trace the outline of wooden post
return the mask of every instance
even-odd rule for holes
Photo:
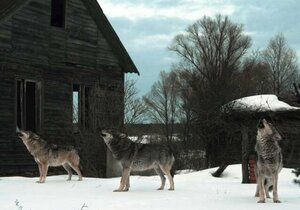
[[[244,125],[243,124],[241,128],[242,140],[242,177],[242,183],[248,183],[250,182],[249,177],[248,165],[249,149],[249,142],[248,127]]]

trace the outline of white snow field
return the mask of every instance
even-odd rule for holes
[[[74,181],[65,182],[66,176],[56,176],[48,177],[45,184],[34,183],[38,178],[10,177],[0,177],[0,210],[81,210],[107,210],[111,209],[132,210],[143,210],[147,209],[156,210],[162,209],[179,210],[192,210],[196,209],[209,210],[254,210],[258,209],[269,210],[300,210],[300,186],[295,185],[292,181],[294,177],[290,169],[283,169],[279,177],[279,197],[283,203],[277,204],[273,203],[271,199],[267,199],[267,203],[259,204],[254,196],[256,184],[241,184],[241,165],[233,165],[228,167],[224,173],[223,178],[214,178],[209,174],[216,169],[210,169],[201,171],[175,175],[175,191],[156,191],[160,183],[158,176],[147,177],[131,176],[131,190],[128,192],[111,192],[118,186],[119,178],[104,179],[90,178],[85,178],[82,182]]]

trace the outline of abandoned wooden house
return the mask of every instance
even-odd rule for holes
[[[35,163],[20,140],[16,137],[16,127],[26,130],[31,130],[37,133],[47,140],[54,143],[67,142],[71,144],[70,140],[72,131],[76,137],[79,128],[88,128],[92,127],[98,129],[105,126],[123,126],[123,117],[124,73],[138,73],[137,69],[102,10],[97,0],[0,0],[0,175],[7,175],[30,174],[37,170]],[[91,161],[99,165],[98,176],[106,177],[108,173],[106,148],[102,144],[97,153],[101,156]],[[93,107],[94,113],[91,106],[92,100],[97,107]],[[89,142],[83,142],[83,146]]]

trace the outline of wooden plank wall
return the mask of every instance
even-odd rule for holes
[[[81,0],[67,0],[66,24],[65,28],[50,27],[51,0],[32,0],[9,19],[0,23],[0,102],[0,175],[7,174],[24,174],[24,171],[36,170],[32,158],[28,154],[25,147],[17,140],[14,132],[15,128],[15,78],[35,79],[42,82],[42,111],[43,115],[41,135],[51,142],[59,143],[66,137],[64,128],[72,126],[71,116],[72,96],[72,83],[92,86],[99,80],[103,89],[102,98],[113,96],[119,100],[112,100],[112,103],[119,103],[123,98],[124,75],[117,59],[109,45],[97,27]],[[114,110],[114,106],[110,103],[109,105],[101,105],[102,111],[99,115],[102,121],[119,122],[123,118]],[[104,149],[102,159],[94,161],[106,161],[106,153]],[[67,121],[65,115],[70,117]]]

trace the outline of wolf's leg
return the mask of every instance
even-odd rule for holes
[[[172,167],[167,166],[164,166],[160,165],[161,170],[167,175],[170,185],[169,191],[170,190],[174,190],[174,183],[173,178],[170,172],[171,168]]]
[[[39,166],[40,176],[39,181],[35,181],[38,183],[43,183],[42,180],[43,182],[44,172],[44,167],[43,169],[44,165],[43,164],[39,164]]]
[[[257,182],[258,180],[259,190],[259,199],[258,203],[265,203],[265,193],[264,182],[264,178],[260,175],[259,174],[258,178]]]
[[[126,181],[126,185],[124,191],[129,191],[130,185],[130,175],[129,173],[127,180]]]
[[[124,191],[124,189],[126,185],[127,179],[129,176],[130,172],[130,168],[123,168],[122,176],[119,188],[116,190],[113,191],[116,192],[120,192]]]
[[[72,171],[70,165],[68,163],[64,163],[66,164],[63,164],[63,168],[67,171],[68,175],[68,177],[67,181],[70,181],[72,177]]]
[[[40,177],[39,175],[39,181],[35,181],[38,183],[40,183],[42,179],[42,173],[43,175],[42,170],[42,168],[40,163],[37,163],[38,165]]]
[[[122,188],[121,187],[123,180],[123,173],[124,173],[122,170],[122,174],[119,186],[120,187],[112,192],[120,192]]]
[[[280,200],[278,198],[278,193],[277,189],[278,181],[278,174],[277,172],[274,176],[273,181],[273,202],[276,203],[280,203]]]
[[[256,182],[257,184],[256,183],[256,188],[255,197],[259,197],[259,191],[258,176],[257,166],[255,163],[254,167],[255,177],[257,178]]]
[[[48,165],[47,164],[43,164],[41,165],[42,173],[42,178],[40,182],[41,183],[45,183],[46,178],[48,170]]]
[[[79,177],[78,181],[82,181],[82,174],[79,168],[79,164],[74,165],[76,164],[72,163],[70,163],[70,166],[75,170]]]
[[[255,197],[259,197],[259,184],[257,179],[256,191],[255,196]]]
[[[272,185],[273,181],[273,179],[267,178],[265,180],[265,188],[266,198],[270,198],[269,190]]]
[[[166,179],[162,171],[159,167],[155,167],[154,169],[156,173],[160,176],[161,182],[161,186],[156,190],[163,190],[165,186],[165,183]]]

